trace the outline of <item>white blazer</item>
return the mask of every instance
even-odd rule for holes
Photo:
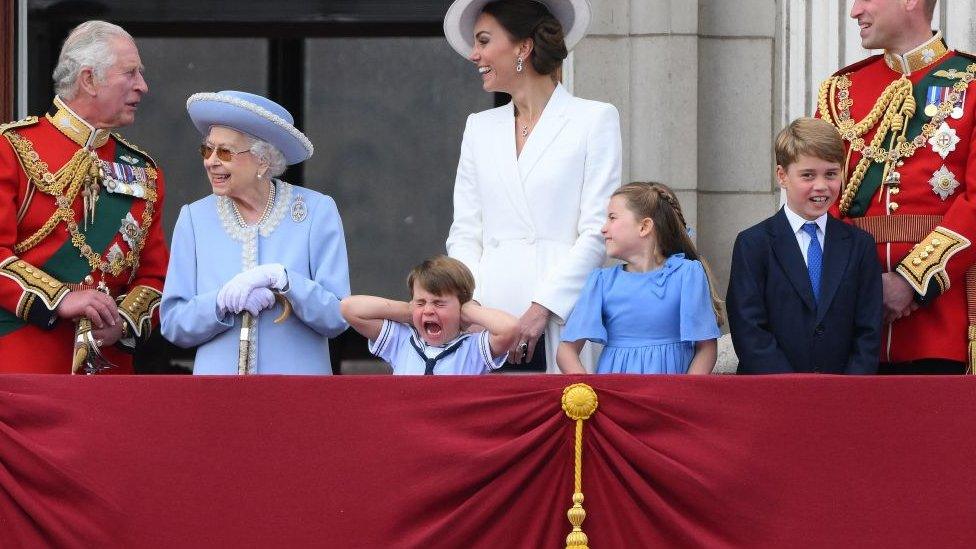
[[[532,301],[544,306],[555,314],[547,329],[547,357],[550,371],[557,371],[554,358],[561,326],[573,308],[588,274],[605,261],[605,248],[601,232],[610,195],[621,183],[621,140],[618,112],[613,105],[574,97],[558,84],[520,155],[516,157],[513,103],[468,116],[464,132],[454,192],[454,217],[447,243],[448,254],[466,264],[476,279],[475,297],[483,304],[521,317]]]

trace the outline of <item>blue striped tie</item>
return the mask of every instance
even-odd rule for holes
[[[802,228],[810,237],[810,241],[807,250],[807,263],[808,273],[813,291],[815,302],[819,301],[820,284],[823,261],[822,250],[819,243],[817,235],[817,225],[813,222],[803,224]]]

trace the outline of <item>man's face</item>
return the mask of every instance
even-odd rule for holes
[[[855,0],[851,10],[850,17],[856,20],[860,29],[860,35],[864,49],[884,49],[893,47],[898,41],[898,36],[905,24],[907,12],[902,0]]]
[[[138,50],[133,42],[126,38],[116,38],[112,44],[111,48],[116,60],[106,71],[101,80],[95,80],[96,92],[93,100],[94,114],[89,122],[100,128],[117,128],[134,123],[136,111],[143,95],[148,92],[148,87],[143,75],[143,68]]]

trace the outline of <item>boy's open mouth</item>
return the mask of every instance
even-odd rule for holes
[[[430,336],[439,336],[442,331],[442,327],[439,323],[433,322],[424,322],[423,327],[426,334]]]

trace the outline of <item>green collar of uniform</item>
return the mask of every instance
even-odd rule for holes
[[[930,39],[913,49],[903,54],[898,54],[887,51],[884,54],[884,60],[888,67],[897,72],[907,75],[925,68],[939,61],[948,53],[948,49],[943,39],[940,31],[935,31]]]
[[[59,96],[55,96],[52,107],[45,116],[58,130],[81,147],[96,149],[104,145],[111,135],[109,130],[95,128],[72,110]]]

